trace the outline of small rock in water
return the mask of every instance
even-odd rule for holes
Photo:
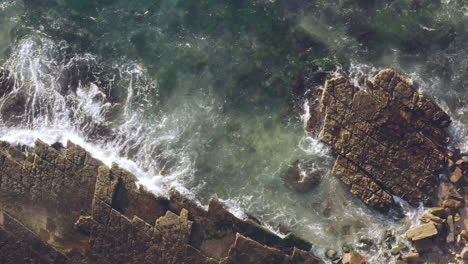
[[[402,251],[407,249],[408,247],[407,245],[403,243],[399,243],[398,246],[392,249],[391,252],[392,255],[396,255],[400,253]]]
[[[291,188],[298,192],[303,193],[308,192],[315,186],[320,182],[323,172],[315,167],[315,164],[309,161],[297,160],[289,167],[287,174],[286,182]]]
[[[438,232],[434,224],[432,223],[428,223],[426,224],[420,225],[407,231],[406,234],[407,238],[413,241],[421,240],[427,238],[432,237],[438,234]]]
[[[337,251],[330,249],[328,251],[327,249],[325,256],[326,254],[326,257],[330,259],[334,259],[336,257],[337,253]]]
[[[342,251],[345,253],[351,253],[349,252],[353,251],[353,247],[347,244],[344,244],[342,247]]]
[[[342,263],[345,264],[365,264],[366,262],[364,257],[358,253],[356,252],[349,252],[351,253],[346,253],[343,257]]]

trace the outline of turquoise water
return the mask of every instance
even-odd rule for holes
[[[142,184],[159,194],[175,187],[206,205],[209,196],[218,196],[241,217],[245,214],[252,215],[275,230],[290,229],[314,243],[314,250],[321,256],[326,248],[339,248],[342,243],[356,244],[361,236],[370,237],[379,244],[384,230],[390,229],[401,233],[416,221],[418,209],[407,208],[405,219],[396,221],[367,208],[350,196],[339,182],[328,173],[334,160],[331,151],[304,131],[304,107],[307,89],[320,89],[321,73],[347,74],[356,81],[382,68],[395,68],[411,77],[421,91],[436,101],[455,118],[450,130],[459,147],[468,151],[468,121],[468,3],[464,1],[420,1],[412,0],[378,1],[365,0],[345,1],[178,1],[108,0],[104,1],[78,0],[5,0],[0,3],[0,62],[18,79],[14,91],[0,101],[0,139],[31,144],[36,136],[49,142],[72,140],[85,146],[107,162],[115,161],[139,175]],[[289,165],[297,159],[312,160],[323,172],[321,184],[308,193],[300,195],[285,186],[284,179]],[[386,263],[385,248],[362,251],[372,263]],[[329,197],[333,203],[330,217],[320,213],[320,204]],[[12,112],[5,111],[10,101],[22,106]]]

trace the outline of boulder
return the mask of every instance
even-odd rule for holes
[[[364,80],[364,88],[355,87],[347,78],[340,77],[327,80],[321,98],[321,106],[309,109],[316,125],[318,121],[321,128],[317,134],[322,142],[331,145],[338,155],[333,168],[332,173],[350,188],[350,192],[367,204],[381,211],[387,212],[391,207],[397,207],[392,195],[399,196],[414,206],[418,206],[420,202],[428,202],[438,186],[438,172],[447,167],[446,150],[449,138],[444,130],[451,122],[449,116],[438,106],[425,96],[414,91],[411,84],[403,77],[392,70],[383,70],[374,77],[373,81]],[[323,118],[316,118],[317,114]]]
[[[444,217],[446,213],[444,208],[442,207],[433,207],[429,209],[429,212],[434,215],[440,217]]]
[[[446,221],[445,220],[439,217],[434,215],[429,212],[425,212],[420,218],[421,221],[426,223],[430,223],[431,222],[436,224],[437,227],[437,224],[442,224]]]
[[[438,233],[437,229],[433,223],[426,223],[428,224],[423,224],[413,228],[407,231],[406,234],[407,238],[413,241],[421,240],[424,239],[432,237],[438,234]]]
[[[460,254],[460,257],[464,259],[468,259],[468,247],[464,247]]]
[[[454,199],[448,199],[443,201],[443,206],[446,208],[452,209],[454,210],[460,208],[462,206],[462,202]]]
[[[460,167],[456,167],[454,171],[451,174],[450,172],[450,177],[449,177],[451,182],[456,183],[458,183],[461,179],[463,177],[463,173]]]
[[[458,165],[467,164],[468,162],[468,156],[464,156],[462,157],[458,160],[457,161],[455,164]]]
[[[352,252],[344,254],[342,262],[344,264],[365,264],[366,262],[364,257],[358,253],[356,252]]]

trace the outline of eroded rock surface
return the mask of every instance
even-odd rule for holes
[[[374,77],[373,81],[365,80],[365,88],[355,87],[350,81],[343,77],[327,80],[320,100],[309,103],[311,116],[308,124],[309,131],[320,136],[321,141],[332,146],[338,155],[332,173],[348,186],[351,192],[367,204],[381,211],[387,211],[396,204],[391,195],[397,195],[416,207],[421,202],[427,202],[438,186],[437,172],[446,167],[447,160],[445,154],[449,138],[444,130],[451,122],[449,116],[438,106],[425,96],[414,91],[410,83],[393,70],[383,70]]]
[[[35,263],[114,263],[191,264],[206,263],[221,264],[248,263],[309,264],[323,262],[308,252],[312,245],[293,234],[281,238],[251,220],[238,219],[228,212],[218,200],[212,198],[207,211],[175,191],[169,199],[155,196],[136,185],[136,177],[114,164],[110,169],[80,147],[69,142],[67,146],[54,148],[38,140],[34,148],[18,148],[0,141],[0,263],[8,264]]]

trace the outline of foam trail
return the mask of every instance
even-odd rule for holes
[[[166,116],[148,116],[149,109],[154,108],[153,102],[148,98],[156,88],[155,81],[149,79],[145,69],[141,65],[131,62],[115,66],[117,73],[107,90],[99,86],[99,81],[88,77],[88,75],[96,75],[99,63],[95,57],[89,54],[75,55],[68,59],[66,42],[57,43],[44,36],[38,35],[21,40],[4,67],[10,71],[15,82],[13,90],[8,94],[0,99],[0,139],[11,143],[32,146],[37,138],[49,143],[60,142],[65,145],[68,140],[80,145],[110,166],[113,161],[138,176],[140,183],[157,194],[162,194],[171,188],[176,188],[187,194],[188,192],[181,184],[181,178],[191,174],[191,163],[187,156],[176,149],[167,148],[178,136],[181,131],[176,119],[172,120]],[[127,92],[126,100],[122,103],[113,103],[108,96],[112,89],[123,89]],[[154,123],[144,119],[153,119]]]

